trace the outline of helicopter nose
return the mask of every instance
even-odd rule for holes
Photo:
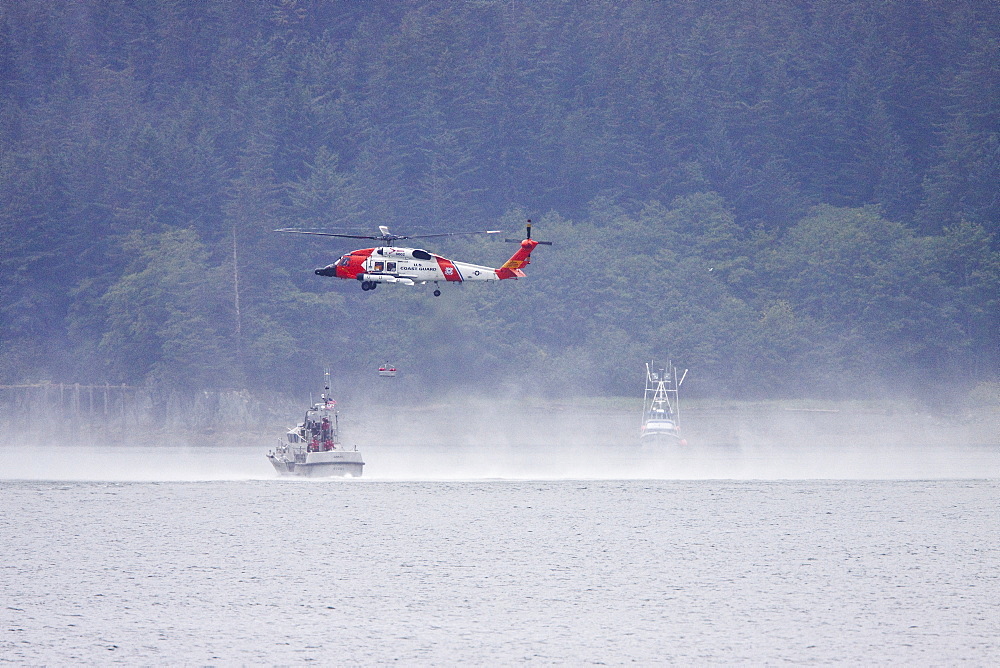
[[[314,273],[317,275],[322,276],[332,277],[336,276],[336,269],[335,265],[329,265],[322,268],[317,268]]]

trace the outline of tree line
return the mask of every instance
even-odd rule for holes
[[[665,355],[692,369],[691,388],[707,394],[764,396],[901,391],[998,379],[1000,109],[1000,6],[981,2],[791,0],[765,3],[667,2],[330,2],[302,0],[238,3],[221,0],[121,2],[25,0],[0,4],[0,380],[149,384],[180,391],[225,388],[302,390],[328,365],[348,376],[362,374],[390,355],[423,392],[459,387],[561,394],[634,394],[644,359]],[[405,287],[368,293],[311,274],[352,246],[273,234],[277,227],[319,227],[371,231],[381,223],[397,231],[467,231],[500,225],[514,234],[529,216],[552,246],[539,249],[524,282],[447,291],[439,300]],[[479,263],[498,265],[512,249],[475,239],[436,244],[430,250]]]

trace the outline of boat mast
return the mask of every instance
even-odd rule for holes
[[[324,392],[322,398],[322,403],[325,410],[329,410],[329,402],[332,398],[330,391],[330,380],[331,374],[329,369],[327,368],[324,373]],[[339,435],[339,412],[334,406],[333,413],[334,419],[332,437],[334,443],[338,443]]]
[[[679,388],[687,373],[686,368],[679,378],[676,369],[669,360],[665,366],[657,366],[655,360],[646,364],[646,385],[644,397],[643,424],[660,411],[664,411],[666,416],[679,426]]]
[[[674,380],[674,408],[676,417],[675,422],[679,427],[680,421],[680,413],[679,388],[686,377],[688,369],[684,369],[679,379],[677,376],[677,369],[671,364],[672,376]]]

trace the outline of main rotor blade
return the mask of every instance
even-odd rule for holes
[[[387,240],[398,240],[414,238],[424,238],[479,234],[498,234],[503,231],[498,230],[492,230],[469,232],[439,233],[429,234],[407,235],[404,234],[400,235],[388,233],[380,235],[366,235],[339,233],[308,230],[293,228],[280,228],[273,231],[277,232],[296,233],[321,236],[328,236],[345,238]]]
[[[463,232],[444,233],[409,235],[395,235],[397,239],[425,238],[451,236],[462,235],[485,234],[498,234],[503,232],[499,230],[487,230],[485,231]]]
[[[349,234],[326,232],[312,231],[293,228],[281,228],[274,230],[275,232],[298,233],[302,234],[348,238],[361,239],[382,239],[382,235],[365,235]]]

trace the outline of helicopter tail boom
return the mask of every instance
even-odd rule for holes
[[[539,245],[551,245],[551,242],[541,241],[535,240],[531,238],[531,222],[529,219],[526,229],[526,238],[519,242],[517,240],[507,239],[506,241],[513,243],[519,243],[520,247],[506,263],[496,270],[497,278],[502,279],[517,278],[526,276],[522,269],[530,263],[530,256],[535,247]]]
[[[521,246],[508,261],[504,263],[501,267],[496,269],[496,273],[499,279],[517,278],[526,276],[522,268],[530,264],[530,255],[533,250],[538,244],[538,242],[530,239],[526,239],[521,242]]]

